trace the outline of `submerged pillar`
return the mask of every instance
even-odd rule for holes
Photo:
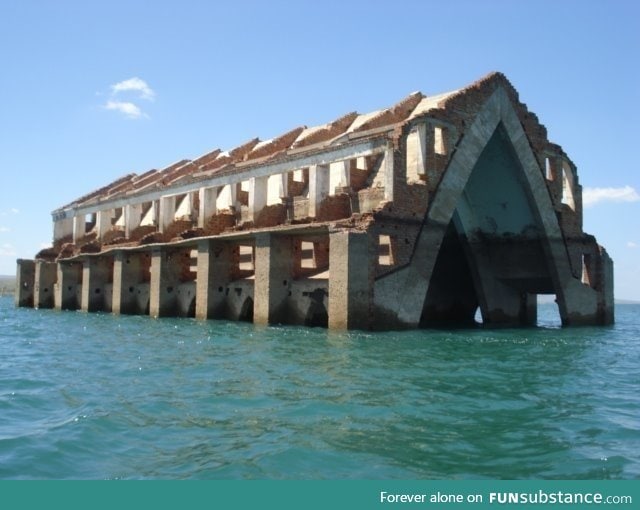
[[[34,307],[35,264],[33,260],[19,259],[17,261],[16,281],[15,294],[15,305],[19,307]]]
[[[57,264],[54,262],[49,262],[42,260],[36,260],[35,265],[34,305],[35,308],[54,308],[54,288],[57,276]]]
[[[68,263],[59,262],[57,265],[57,282],[55,286],[55,308],[61,310],[74,310],[78,309],[79,305],[80,292],[82,284],[82,264],[75,262],[66,262]]]
[[[108,260],[104,257],[89,257],[84,260],[83,267],[81,301],[81,310],[87,312],[101,311],[105,309],[105,302],[106,286],[110,278],[111,266]]]
[[[173,259],[173,252],[163,247],[155,247],[151,254],[149,315],[153,317],[173,316],[177,315],[177,288],[180,282],[177,272],[180,269]]]
[[[265,324],[286,322],[287,314],[287,300],[290,292],[293,269],[294,255],[293,242],[291,236],[279,236],[269,233],[258,233],[255,239],[254,324]]]
[[[203,319],[224,318],[225,314],[226,294],[225,290],[231,279],[232,271],[234,264],[232,244],[214,240],[201,240],[198,245],[197,273],[196,286],[196,318]]]
[[[114,258],[113,277],[112,314],[148,314],[147,309],[149,301],[148,279],[149,275],[149,255],[145,252],[116,251]]]
[[[328,325],[329,329],[369,329],[371,325],[371,307],[373,299],[373,287],[376,253],[369,234],[365,232],[344,231],[330,232],[329,270]]]

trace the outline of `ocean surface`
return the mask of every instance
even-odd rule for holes
[[[618,305],[614,327],[560,329],[555,304],[541,305],[539,327],[521,330],[429,330],[383,333],[341,332],[295,327],[258,327],[245,323],[169,319],[14,308],[12,297],[0,297],[0,479],[532,479],[640,479],[640,305]]]

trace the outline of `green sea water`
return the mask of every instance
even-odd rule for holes
[[[541,305],[538,328],[518,330],[429,330],[378,333],[356,332],[337,333],[318,328],[258,327],[244,323],[120,316],[14,308],[12,298],[0,298],[0,479],[482,479],[640,479],[640,305],[618,305],[614,327],[560,329],[554,305]]]

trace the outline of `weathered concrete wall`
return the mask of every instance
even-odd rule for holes
[[[15,304],[19,307],[32,307],[34,304],[35,267],[34,261],[22,259],[18,259],[17,264]]]
[[[286,302],[290,291],[293,273],[293,260],[294,247],[292,238],[288,236],[280,236],[269,233],[256,234],[255,286],[254,293],[254,323],[261,324],[287,322],[288,309]]]
[[[80,308],[82,297],[82,280],[83,268],[82,263],[76,262],[67,262],[65,263],[59,263],[57,267],[57,280],[54,286],[54,305],[57,310],[76,310]]]
[[[333,329],[369,329],[372,324],[372,302],[373,298],[374,262],[377,255],[370,236],[366,232],[338,231],[330,234],[330,266],[328,313],[328,326]]]
[[[112,311],[107,305],[112,300],[104,301],[107,294],[107,285],[112,282],[113,274],[113,262],[111,258],[105,257],[92,257],[84,260],[83,265],[81,299],[81,310],[86,312],[105,311]]]
[[[57,263],[40,260],[35,260],[34,308],[54,308],[54,287],[57,277]]]
[[[112,302],[112,310],[114,314],[148,314],[150,294],[149,288],[151,257],[150,253],[140,252],[134,252],[118,250],[114,255]]]

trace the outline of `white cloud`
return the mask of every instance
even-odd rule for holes
[[[155,93],[144,80],[137,77],[135,77],[119,82],[111,86],[113,96],[121,92],[125,92],[129,91],[138,92],[142,99],[153,101],[155,97]]]
[[[615,188],[611,187],[605,188],[584,188],[583,193],[583,204],[585,207],[589,207],[601,202],[612,202],[616,203],[623,202],[633,202],[640,201],[640,195],[632,186],[625,186],[623,187]]]
[[[5,232],[9,232],[12,230],[9,228],[4,226],[0,226],[0,233]]]
[[[11,214],[18,214],[20,211],[16,208],[11,208],[10,211]]]
[[[155,100],[155,92],[145,81],[137,77],[134,77],[111,85],[111,92],[110,97],[104,105],[105,109],[119,112],[131,119],[148,118],[137,103],[136,99],[141,99],[151,101]],[[122,98],[123,93],[127,99]]]
[[[0,256],[2,256],[15,257],[17,254],[14,247],[10,244],[6,243],[0,246]]]
[[[627,247],[632,248],[636,248],[638,245],[634,242],[631,241],[627,243]]]
[[[106,103],[104,107],[108,110],[112,110],[117,111],[123,114],[127,117],[132,119],[136,119],[147,116],[136,104],[129,102],[115,101],[111,100]]]

